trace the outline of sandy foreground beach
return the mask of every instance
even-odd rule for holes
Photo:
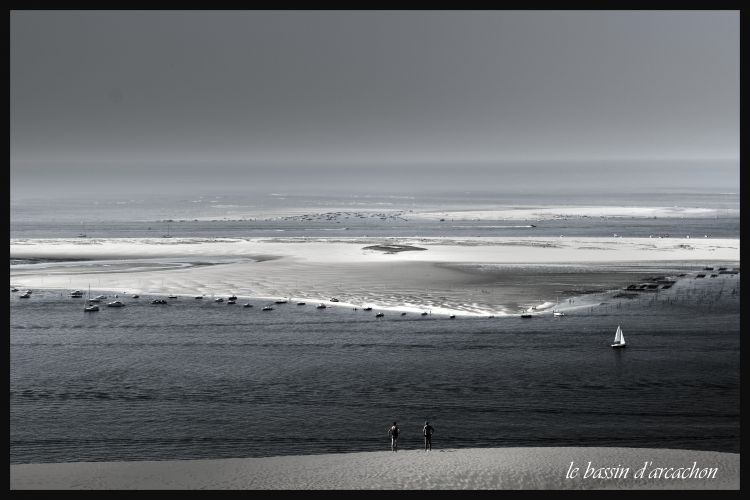
[[[671,449],[580,447],[517,447],[503,448],[436,449],[430,452],[412,450],[295,456],[206,460],[62,463],[10,465],[10,489],[740,489],[740,454]]]
[[[514,314],[521,308],[555,305],[550,300],[566,292],[540,281],[539,285],[512,283],[495,272],[502,266],[544,266],[550,264],[587,268],[621,263],[653,264],[683,262],[739,262],[739,240],[706,238],[492,238],[303,238],[208,239],[198,238],[85,239],[11,240],[11,259],[40,259],[48,263],[11,265],[11,284],[20,288],[70,288],[118,291],[125,293],[221,296],[233,293],[241,297],[278,298],[327,302],[336,296],[341,306],[371,306],[409,311],[430,311],[469,315]],[[583,274],[578,288],[587,288]],[[613,283],[615,288],[625,283]]]

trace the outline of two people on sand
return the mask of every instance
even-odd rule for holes
[[[395,420],[388,430],[388,434],[391,438],[391,448],[393,452],[397,452],[398,448],[398,441],[400,430],[398,426]],[[423,431],[425,451],[431,451],[431,440],[434,430],[434,428],[430,425],[428,421],[425,421]]]

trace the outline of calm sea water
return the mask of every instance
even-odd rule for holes
[[[10,455],[12,463],[241,457],[390,449],[386,428],[395,419],[402,429],[402,448],[419,448],[425,418],[435,426],[434,448],[510,446],[617,446],[682,448],[739,452],[740,419],[739,400],[739,307],[694,306],[606,308],[561,318],[483,318],[451,320],[445,317],[389,314],[378,320],[365,311],[284,304],[269,312],[261,312],[262,302],[252,301],[253,308],[180,298],[165,306],[150,305],[149,297],[128,301],[128,307],[85,314],[81,302],[58,291],[37,290],[29,300],[10,293]],[[297,221],[241,223],[186,221],[206,211],[185,212],[190,200],[124,204],[94,211],[88,202],[61,204],[55,214],[42,202],[11,206],[11,238],[71,237],[86,219],[86,232],[95,237],[148,236],[165,228],[153,222],[167,217],[187,220],[169,225],[173,236],[246,236],[331,234],[333,223],[301,224]],[[707,233],[715,237],[739,237],[739,219],[728,217],[715,219],[629,219],[545,221],[534,228],[536,235],[573,234],[588,236]],[[375,220],[352,224],[346,235],[529,235],[529,228],[447,228],[435,222],[392,223]],[[609,348],[617,325],[621,323],[630,347],[620,351]],[[734,207],[732,200],[717,196],[701,205]],[[326,202],[307,199],[308,206]]]
[[[612,236],[613,232],[625,237],[671,236],[676,237],[739,237],[739,196],[735,193],[694,193],[618,194],[608,193],[606,195],[556,196],[509,195],[505,196],[447,194],[438,196],[360,196],[268,195],[245,197],[235,195],[177,196],[102,199],[90,198],[50,202],[46,199],[11,200],[10,238],[14,239],[35,238],[70,238],[84,232],[91,238],[118,238],[159,237],[167,233],[174,237],[259,237],[300,236],[321,237],[392,236],[513,236]],[[590,206],[707,208],[717,210],[717,217],[703,218],[572,218],[538,221],[426,220],[413,217],[413,212],[460,210],[491,210],[500,207],[541,207],[546,206]],[[306,220],[281,218],[273,215],[290,209],[319,213],[345,210],[354,213],[371,210],[402,211],[402,216],[383,219],[377,216]],[[237,221],[242,213],[262,214]]]
[[[449,319],[442,317],[390,314],[377,320],[368,312],[285,304],[268,313],[260,310],[262,302],[251,308],[182,298],[163,306],[151,305],[146,296],[120,309],[103,308],[99,313],[82,313],[81,300],[37,290],[31,299],[11,297],[11,463],[261,456],[388,449],[387,424],[396,419],[403,431],[402,448],[420,447],[420,428],[426,418],[435,425],[435,448],[481,446],[619,446],[684,448],[739,452],[739,313],[688,308],[615,310],[556,318]],[[622,351],[609,348],[617,324],[622,324],[630,346]]]

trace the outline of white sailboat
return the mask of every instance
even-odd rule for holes
[[[620,326],[621,325],[618,325],[614,341],[615,343],[610,346],[614,348],[626,347],[626,343],[625,340],[624,335]]]
[[[99,307],[95,304],[91,304],[89,297],[90,297],[90,286],[89,284],[89,289],[87,295],[87,299],[84,303],[84,312],[94,312],[99,311]]]

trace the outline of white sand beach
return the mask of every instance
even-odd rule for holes
[[[504,315],[514,313],[520,308],[553,306],[556,290],[531,287],[515,287],[514,297],[506,283],[493,283],[491,271],[503,266],[543,266],[552,264],[581,267],[625,263],[653,264],[683,262],[739,262],[739,240],[706,238],[537,238],[472,237],[468,238],[259,238],[252,239],[154,238],[124,239],[53,239],[11,240],[11,259],[49,259],[53,261],[11,266],[11,284],[20,288],[83,289],[119,291],[123,293],[171,293],[184,296],[233,294],[248,297],[317,301],[331,304],[330,299],[336,297],[339,306],[356,307],[370,306],[414,312],[428,310],[436,312],[469,315]]]
[[[687,450],[634,448],[578,447],[518,447],[504,448],[436,449],[426,453],[421,450],[409,450],[357,453],[205,460],[63,463],[10,465],[10,489],[332,489],[605,489],[740,489],[740,454]],[[643,477],[634,477],[645,466]]]

